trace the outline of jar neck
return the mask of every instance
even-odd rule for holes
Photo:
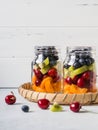
[[[58,50],[55,46],[35,46],[34,50],[35,48],[35,55],[43,54],[46,55],[58,55],[59,51]]]

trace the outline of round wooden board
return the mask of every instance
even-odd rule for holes
[[[55,101],[56,102],[63,105],[68,105],[72,102],[78,101],[79,102],[83,105],[85,105],[98,104],[98,92],[93,93],[79,94],[71,94],[55,93],[48,93],[36,92],[32,90],[31,83],[27,82],[29,83],[25,83],[21,85],[18,89],[19,94],[25,98],[26,99],[32,102],[37,102],[39,99],[44,98],[48,99],[52,105]]]

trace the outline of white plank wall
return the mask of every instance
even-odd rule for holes
[[[0,88],[19,87],[22,83],[29,82],[31,79],[31,61],[33,60],[34,56],[34,46],[37,45],[56,45],[61,47],[61,50],[62,60],[64,60],[66,46],[77,45],[82,45],[95,46],[96,48],[96,60],[98,65],[98,0],[4,0],[0,0]]]

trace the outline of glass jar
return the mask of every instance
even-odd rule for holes
[[[67,47],[66,50],[66,57],[63,63],[63,79],[64,93],[77,94],[85,93],[90,92],[95,92],[97,91],[96,86],[96,73],[95,56],[95,49],[93,47],[85,46],[78,46],[74,47]]]
[[[31,67],[31,78],[32,86],[33,90],[39,92],[54,93],[61,92],[61,66],[60,55],[59,55],[60,53],[58,49],[54,46],[35,46],[34,51],[35,49],[35,58],[32,62]]]

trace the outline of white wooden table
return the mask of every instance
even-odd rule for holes
[[[70,112],[69,106],[63,106],[64,111],[62,112],[52,112],[48,109],[49,110],[43,110],[38,107],[37,103],[30,102],[20,96],[17,89],[0,89],[0,130],[28,130],[54,130],[52,129],[61,130],[89,130],[95,129],[93,130],[98,130],[98,105],[90,106],[83,106],[82,108],[86,109],[89,111],[93,111],[91,112],[87,112],[81,109],[82,110],[78,113],[75,113],[71,111]],[[9,94],[11,90],[12,91],[13,91],[17,99],[16,103],[13,105],[7,105],[4,100],[5,96]],[[28,105],[30,108],[30,112],[26,113],[24,113],[21,109],[22,105],[24,105],[24,104]]]

